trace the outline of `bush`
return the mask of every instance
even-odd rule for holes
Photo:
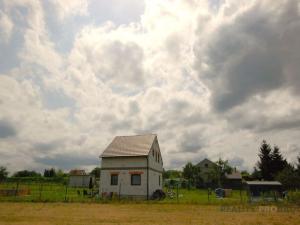
[[[296,203],[294,204],[300,205],[300,191],[296,191],[294,192],[290,192],[288,195],[289,201],[292,203]]]

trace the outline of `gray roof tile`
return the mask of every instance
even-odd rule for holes
[[[116,136],[100,156],[101,157],[110,157],[129,156],[144,156],[148,155],[156,136],[155,134],[144,134],[146,135],[125,136]]]

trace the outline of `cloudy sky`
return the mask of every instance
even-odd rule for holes
[[[273,145],[277,143],[288,160],[294,161],[300,150],[300,0],[294,0],[144,0],[0,0],[0,165],[6,166],[11,171],[22,169],[42,170],[51,166],[67,170],[74,167],[90,169],[100,163],[98,157],[114,136],[149,133],[157,133],[166,169],[181,168],[188,161],[197,162],[206,157],[215,160],[221,157],[230,161],[232,165],[242,169],[251,169],[257,160],[257,154],[260,143],[264,138]]]

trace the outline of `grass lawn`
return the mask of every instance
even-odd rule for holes
[[[159,224],[166,225],[170,224],[179,225],[191,224],[204,225],[264,225],[298,225],[300,216],[299,208],[291,212],[261,212],[257,211],[253,212],[225,212],[220,210],[220,206],[185,204],[113,204],[79,203],[30,203],[26,202],[16,203],[11,202],[7,203],[0,203],[0,225],[17,225],[33,224],[37,225],[41,224],[45,225],[50,224],[70,225],[89,224],[119,224],[152,225]]]
[[[67,187],[67,190],[65,185],[57,183],[29,183],[21,183],[18,185],[15,183],[0,183],[0,189],[7,189],[14,190],[18,187],[18,190],[23,189],[30,189],[30,195],[20,196],[0,196],[0,202],[66,202],[110,202],[97,198],[91,198],[90,195],[83,195],[83,188],[73,188]],[[241,192],[237,190],[233,191],[231,196],[222,199],[216,198],[216,196],[213,192],[208,196],[207,190],[203,189],[193,189],[189,190],[185,189],[178,189],[178,200],[177,197],[177,190],[173,188],[174,194],[174,198],[172,199],[167,196],[164,200],[160,201],[150,201],[155,203],[164,204],[180,203],[183,204],[207,204],[212,205],[235,204],[243,204],[248,203],[248,197],[245,190]],[[116,197],[112,202],[117,202],[120,200]],[[129,203],[132,201],[128,200],[121,200],[123,203],[127,201]],[[300,195],[298,192],[298,202]],[[89,192],[88,188],[84,189]],[[288,193],[292,196],[292,192]]]
[[[192,190],[184,189],[179,189],[178,192],[178,201],[177,198],[177,191],[178,190],[174,189],[175,194],[173,199],[171,199],[167,197],[163,202],[172,203],[177,203],[177,201],[180,203],[185,203],[206,204],[222,204],[226,203],[231,204],[236,204],[245,203],[249,200],[247,196],[246,191],[241,191],[243,192],[237,191],[238,190],[233,191],[231,196],[223,199],[216,198],[216,196],[213,192],[208,197],[208,191],[204,189],[190,189]]]
[[[72,202],[85,202],[100,201],[99,199],[91,198],[88,196],[83,196],[83,188],[73,188],[67,187],[67,191],[65,185],[56,183],[20,183],[17,187],[17,183],[0,183],[0,189],[28,189],[30,190],[30,195],[22,196],[0,196],[0,201],[14,201],[12,202],[20,201],[24,201],[57,202],[61,202],[65,201]],[[162,201],[158,203],[183,203],[212,204],[218,204],[229,203],[239,204],[248,200],[245,191],[233,191],[232,196],[222,199],[217,199],[213,192],[208,198],[207,190],[203,189],[202,190],[196,189],[186,190],[188,189],[178,189],[178,200],[177,197],[177,190],[173,188],[174,194],[174,198],[167,197]],[[78,190],[81,193],[78,196]],[[118,198],[115,199],[118,201]],[[88,189],[84,189],[88,191]]]

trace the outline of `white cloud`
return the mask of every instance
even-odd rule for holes
[[[66,19],[71,16],[84,16],[88,15],[88,1],[86,0],[62,0],[64,1],[58,0],[52,0],[51,2],[54,6],[59,19],[62,21]]]
[[[293,5],[293,1],[286,0],[280,3],[268,1],[221,1],[217,4],[212,4],[207,1],[146,1],[143,15],[139,21],[127,23],[107,21],[98,25],[93,18],[85,17],[86,24],[76,33],[69,52],[58,52],[48,30],[47,9],[40,1],[6,1],[5,12],[24,14],[25,24],[14,25],[24,38],[24,42],[18,52],[20,61],[18,66],[0,76],[0,115],[1,149],[9,150],[0,152],[0,164],[4,161],[13,170],[16,161],[20,168],[39,168],[50,165],[60,166],[67,162],[70,169],[72,160],[76,160],[76,165],[89,166],[90,157],[83,160],[69,156],[83,153],[97,157],[115,135],[125,135],[150,132],[158,134],[166,168],[179,168],[187,161],[196,162],[207,156],[215,161],[219,157],[227,158],[242,168],[251,168],[257,160],[256,152],[263,138],[282,147],[284,154],[290,157],[300,144],[296,136],[300,126],[298,75],[298,52],[299,13]],[[53,3],[61,22],[72,16],[75,21],[90,13],[88,3],[83,1],[57,1]],[[66,33],[70,27],[75,23],[65,23]],[[26,158],[26,162],[21,162],[21,157]],[[66,161],[59,158],[66,157]]]
[[[7,14],[6,14],[0,10],[0,42],[6,43],[9,42],[9,41],[11,37],[14,25],[12,21]]]

